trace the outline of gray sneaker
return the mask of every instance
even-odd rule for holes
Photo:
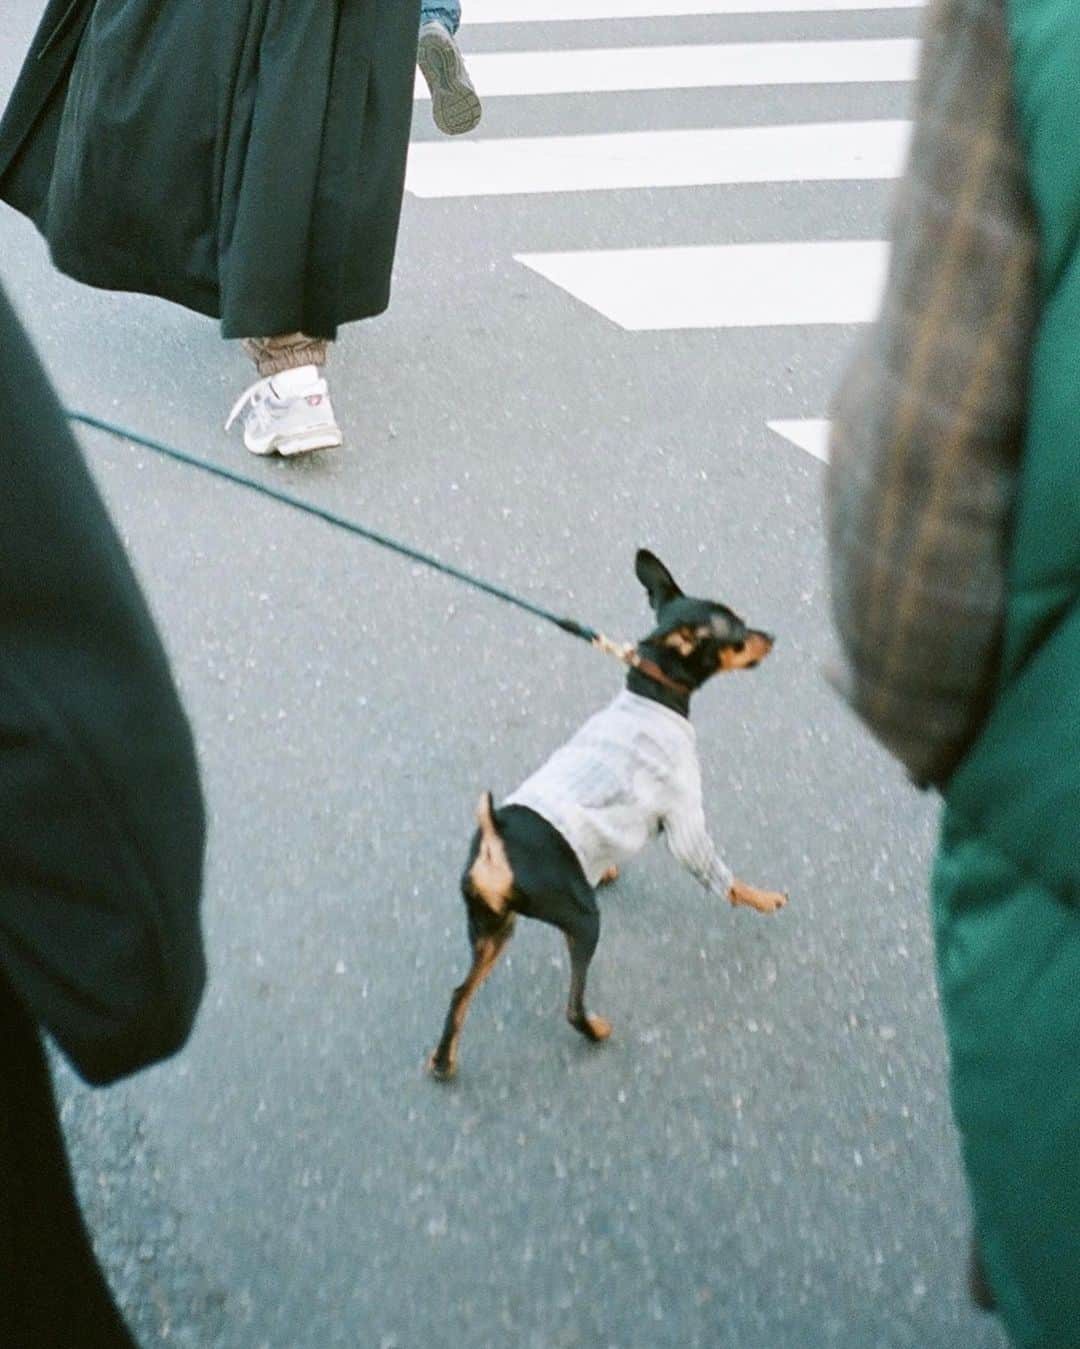
[[[343,436],[335,418],[325,379],[316,365],[305,365],[259,380],[242,394],[231,411],[225,429],[229,430],[238,417],[244,416],[243,437],[246,448],[253,454],[262,455],[278,454],[289,457],[316,450],[337,447],[343,443]]]
[[[459,135],[472,130],[481,120],[481,104],[469,76],[460,50],[454,38],[440,22],[431,21],[422,25],[419,31],[417,62],[431,93],[433,119],[439,130],[448,135]]]

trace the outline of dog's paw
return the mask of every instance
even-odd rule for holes
[[[567,1018],[572,1027],[587,1039],[593,1042],[598,1043],[605,1041],[612,1035],[612,1024],[604,1018],[593,1015],[582,1015],[574,1013],[568,1009]]]
[[[440,1081],[451,1081],[457,1073],[457,1064],[455,1060],[440,1060],[435,1052],[428,1057],[426,1066],[430,1075]]]
[[[788,902],[787,893],[762,890],[737,880],[732,883],[729,892],[729,898],[732,906],[746,906],[762,913],[774,913],[785,907]]]

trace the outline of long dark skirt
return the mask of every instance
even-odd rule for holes
[[[333,338],[338,324],[379,313],[388,301],[403,187],[415,71],[417,0],[75,0],[52,0],[0,126],[0,196],[36,221],[60,270],[93,286],[154,294],[221,319],[223,336],[258,337],[298,331]]]

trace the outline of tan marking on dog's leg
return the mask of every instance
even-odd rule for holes
[[[491,794],[485,793],[478,804],[477,815],[480,838],[478,853],[468,873],[471,886],[477,897],[497,915],[505,914],[513,888],[513,874],[503,841],[494,824]]]
[[[612,1024],[603,1017],[590,1014],[586,1011],[584,998],[589,959],[580,959],[580,947],[576,948],[574,939],[565,932],[571,963],[571,984],[566,1013],[570,1024],[588,1039],[594,1042],[602,1042],[608,1039],[612,1032]]]
[[[515,918],[510,914],[504,927],[494,934],[479,938],[474,947],[473,963],[464,981],[454,992],[442,1040],[428,1060],[428,1068],[436,1076],[444,1080],[452,1078],[457,1070],[458,1044],[463,1026],[472,998],[491,972],[514,930]]]
[[[598,879],[597,885],[602,886],[612,884],[618,879],[619,873],[618,867],[613,865],[605,870]]]
[[[733,907],[746,906],[762,913],[773,913],[787,905],[788,897],[786,893],[762,890],[738,880],[734,880],[729,890],[728,897]]]

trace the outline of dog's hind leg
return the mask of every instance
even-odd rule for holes
[[[454,990],[440,1042],[428,1061],[429,1070],[437,1077],[445,1080],[453,1077],[457,1069],[458,1040],[473,996],[491,972],[514,930],[515,920],[513,913],[506,913],[499,926],[478,931],[470,917],[470,932],[472,937],[473,961],[465,980]]]
[[[599,939],[600,914],[590,893],[590,907],[581,908],[571,921],[563,925],[571,966],[571,979],[567,1010],[567,1018],[572,1026],[589,1039],[598,1042],[606,1040],[611,1034],[611,1025],[605,1018],[588,1014],[585,1007],[585,989],[588,969]]]
[[[429,1070],[438,1078],[447,1079],[456,1073],[458,1042],[470,1002],[478,989],[490,973],[512,933],[516,919],[509,907],[514,887],[514,878],[503,839],[496,824],[491,794],[485,791],[477,806],[478,829],[473,841],[468,867],[462,879],[462,895],[468,914],[468,934],[473,953],[473,963],[464,981],[454,991],[440,1042],[428,1061]]]

